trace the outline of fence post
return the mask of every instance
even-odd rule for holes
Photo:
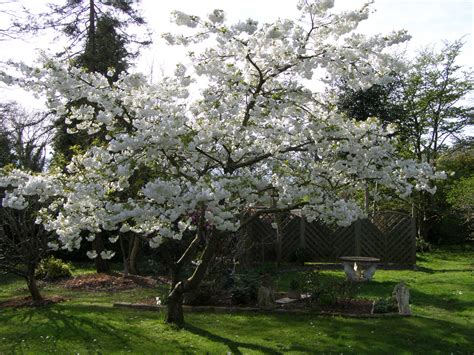
[[[274,214],[274,223],[276,223],[277,245],[277,251],[276,249],[277,255],[277,264],[280,265],[282,261],[282,232],[281,219],[281,214],[275,213]]]
[[[361,236],[361,221],[359,218],[354,224],[354,228],[355,246],[355,256],[360,256],[361,252],[361,240],[360,242]]]
[[[416,233],[417,235],[415,220],[414,218],[410,218],[411,222],[410,220],[411,248],[411,260],[413,265],[416,265]]]
[[[300,231],[299,246],[300,248],[305,249],[306,247],[305,232],[306,228],[306,219],[302,216],[300,216]]]

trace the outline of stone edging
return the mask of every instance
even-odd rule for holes
[[[351,318],[375,318],[398,317],[406,317],[410,315],[404,315],[397,313],[386,313],[364,314],[355,314],[335,312],[332,313],[328,312],[319,312],[297,309],[285,309],[281,308],[267,309],[262,309],[255,307],[233,307],[211,306],[195,306],[183,305],[183,312],[202,312],[225,313],[245,312],[252,313],[264,312],[265,313],[292,314],[308,314],[322,316],[339,316]],[[113,304],[114,307],[123,308],[128,308],[155,311],[166,311],[166,306],[151,305],[145,304],[138,304],[122,302],[118,302]]]

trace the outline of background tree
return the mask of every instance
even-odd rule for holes
[[[462,139],[466,127],[473,125],[474,113],[474,106],[470,102],[468,94],[472,93],[474,87],[473,74],[472,70],[466,70],[456,63],[458,57],[462,49],[463,42],[459,40],[452,43],[445,43],[444,47],[439,51],[428,49],[421,51],[412,64],[404,82],[404,91],[403,101],[405,116],[404,124],[407,129],[404,141],[407,148],[405,154],[409,153],[419,161],[425,161],[435,166],[441,151],[446,148],[449,143]],[[433,226],[443,212],[436,209],[437,204],[431,196],[421,193],[414,196],[414,209],[418,227],[418,233],[420,237],[427,239]]]
[[[72,60],[73,65],[80,67],[89,72],[98,72],[103,75],[107,75],[110,81],[115,81],[121,73],[127,70],[131,62],[138,54],[141,47],[150,44],[149,40],[138,39],[130,30],[134,27],[146,25],[145,21],[136,8],[140,1],[119,0],[115,1],[93,0],[83,0],[71,1],[67,0],[65,5],[49,4],[50,12],[41,14],[29,16],[30,23],[24,26],[25,30],[36,31],[47,28],[52,28],[63,34],[70,39],[66,48],[61,54]],[[75,151],[83,151],[97,139],[97,142],[103,141],[104,134],[99,132],[91,136],[79,133],[71,134],[75,129],[77,122],[72,122],[68,119],[68,115],[63,115],[56,121],[56,133],[54,141],[55,160],[58,165],[64,167],[71,159]],[[70,103],[71,109],[83,103],[74,101]]]
[[[460,39],[452,43],[445,43],[441,50],[425,49],[419,52],[413,61],[406,61],[407,72],[393,73],[388,79],[388,84],[376,85],[364,90],[353,90],[343,83],[338,85],[338,110],[357,120],[364,120],[371,116],[379,117],[384,122],[396,125],[395,135],[398,141],[398,153],[400,157],[409,157],[421,162],[425,161],[435,166],[441,152],[446,151],[449,145],[463,139],[467,128],[473,124],[474,110],[469,94],[473,92],[473,72],[458,65],[456,61],[462,49],[463,43]],[[445,199],[447,194],[440,194],[434,197],[422,193],[412,196],[411,201],[400,201],[397,207],[412,212],[417,220],[418,232],[419,237],[428,238],[430,228],[444,218],[440,217],[446,214],[447,203],[439,201],[442,195]],[[434,233],[441,229],[435,226]]]
[[[405,115],[403,123],[406,127],[406,142],[409,146],[409,151],[420,161],[426,161],[435,166],[440,151],[451,141],[455,142],[462,139],[465,128],[474,124],[474,107],[468,95],[474,90],[474,71],[466,69],[456,63],[458,57],[464,44],[460,39],[452,43],[446,43],[440,51],[429,49],[422,50],[410,65],[410,69],[405,77],[402,101],[404,108]]]
[[[0,15],[10,20],[8,21],[2,21],[0,28],[0,41],[8,40],[13,39],[20,37],[20,31],[12,24],[19,19],[19,13],[11,10],[11,4],[17,4],[19,0],[2,0],[0,3]]]
[[[350,118],[360,121],[364,121],[371,117],[376,117],[380,119],[385,126],[392,123],[398,126],[400,130],[404,116],[404,112],[402,104],[402,97],[403,93],[402,88],[404,78],[402,74],[396,73],[391,73],[387,78],[387,82],[373,85],[366,89],[353,89],[347,86],[347,83],[340,81],[336,84],[337,100],[337,107],[340,112],[345,114]]]
[[[339,80],[332,89],[336,91],[337,99],[336,103],[338,111],[344,114],[349,118],[359,121],[365,121],[371,117],[377,117],[381,122],[386,128],[390,123],[396,127],[394,134],[400,139],[399,144],[399,149],[403,149],[403,139],[406,135],[404,131],[407,128],[403,125],[404,119],[404,109],[402,104],[403,86],[403,76],[393,72],[387,76],[385,83],[376,84],[364,89],[354,89],[350,87],[343,80]],[[379,187],[368,182],[364,192],[364,203],[366,214],[374,213],[377,207],[375,200],[371,200],[370,190],[377,190]]]
[[[37,198],[25,198],[29,201],[27,205],[17,201],[23,208],[19,208],[14,204],[10,205],[0,202],[0,270],[18,275],[26,280],[29,291],[34,302],[38,302],[43,299],[36,284],[35,271],[41,259],[49,252],[48,242],[52,240],[52,233],[46,231],[41,224],[36,224],[37,213],[41,206]],[[52,128],[45,113],[34,113],[28,112],[17,104],[12,102],[0,105],[1,126],[0,136],[3,143],[1,147],[1,166],[3,173],[14,166],[26,171],[41,172],[45,167],[47,150],[52,134]],[[6,183],[0,177],[0,190],[3,194],[17,185],[18,181],[12,184]]]
[[[45,168],[48,147],[51,142],[52,136],[52,124],[48,118],[49,114],[42,112],[29,112],[18,104],[14,102],[0,103],[0,136],[3,142],[1,150],[2,162],[1,167],[10,164],[21,169],[39,172]]]
[[[35,275],[35,271],[39,263],[49,251],[48,242],[52,240],[51,233],[46,231],[42,225],[35,223],[37,211],[40,209],[40,205],[31,200],[27,208],[18,210],[4,205],[0,201],[0,271],[14,274],[24,278],[33,301],[38,302],[43,299],[37,286]]]
[[[447,180],[438,183],[438,190],[436,198],[432,199],[433,209],[436,213],[433,227],[430,231],[429,238],[430,241],[440,243],[463,243],[473,237],[474,227],[473,228],[474,194],[473,184],[474,176],[474,146],[467,141],[461,141],[447,149],[443,150],[437,161],[438,168],[447,171]]]

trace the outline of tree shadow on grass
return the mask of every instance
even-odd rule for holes
[[[158,347],[159,338],[147,336],[140,327],[133,324],[143,320],[158,320],[157,314],[153,312],[139,312],[94,305],[68,305],[64,305],[32,309],[12,310],[0,313],[0,324],[16,324],[16,328],[7,328],[2,335],[10,339],[15,339],[15,342],[10,342],[11,346],[2,349],[8,353],[21,353],[25,350],[25,346],[31,338],[38,344],[38,339],[43,339],[47,336],[58,340],[57,342],[45,342],[44,352],[70,353],[74,351],[74,344],[84,348],[89,353],[97,353],[122,352],[134,349],[137,345],[150,351]],[[184,350],[179,344],[175,343],[173,348]],[[60,339],[61,347],[56,347]],[[29,324],[23,329],[22,324]],[[64,348],[71,343],[71,348]]]
[[[185,324],[184,329],[194,334],[199,336],[204,337],[211,341],[228,346],[230,351],[234,354],[243,354],[240,348],[256,351],[267,354],[282,354],[282,353],[271,348],[261,345],[244,342],[235,341],[228,338],[223,337],[201,328],[194,326],[190,324]]]
[[[357,353],[367,354],[414,353],[432,353],[436,352],[447,353],[453,352],[468,353],[472,336],[468,327],[462,327],[457,324],[445,321],[413,317],[408,318],[374,319],[362,320],[337,318],[327,319],[320,318],[315,328],[318,332],[323,333],[324,337],[314,339],[314,352]],[[295,343],[287,350],[301,352],[308,352],[307,345]]]
[[[432,274],[441,273],[450,273],[469,272],[473,272],[474,270],[474,268],[458,269],[434,269],[422,266],[417,266],[416,272],[420,272]]]
[[[306,353],[351,353],[374,354],[402,353],[404,352],[425,354],[438,351],[442,353],[467,353],[471,346],[471,330],[468,326],[453,322],[416,316],[362,319],[337,317],[329,317],[312,315],[254,314],[250,315],[242,314],[219,317],[220,322],[216,324],[215,316],[200,314],[192,317],[192,325],[186,326],[186,330],[209,340],[228,347],[230,352],[238,354],[249,352],[256,352],[274,354],[291,352]],[[234,335],[242,337],[241,341],[236,341]],[[254,337],[250,342],[247,336]]]
[[[441,293],[444,285],[440,284],[437,293],[423,292],[416,288],[412,288],[409,283],[408,285],[410,293],[410,304],[422,307],[434,307],[446,310],[447,311],[462,311],[474,309],[474,300],[466,300],[460,295],[445,293]],[[386,298],[391,296],[394,288],[399,282],[397,281],[382,281],[362,284],[358,295],[363,297],[367,297],[371,299],[380,298]],[[464,288],[470,288],[474,291],[474,285],[463,285]]]
[[[465,300],[461,299],[455,295],[447,294],[435,294],[423,292],[415,289],[414,290],[410,290],[411,298],[410,304],[411,303],[421,307],[425,307],[429,306],[438,308],[443,309],[447,311],[451,311],[461,312],[466,310],[470,310],[474,309],[474,300]]]
[[[2,286],[6,286],[6,285],[18,283],[18,282],[22,283],[26,282],[24,281],[26,280],[18,276],[6,273],[0,272],[0,284],[1,282]]]

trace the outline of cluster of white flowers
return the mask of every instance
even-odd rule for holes
[[[308,219],[322,218],[346,226],[364,214],[356,202],[357,193],[370,181],[392,188],[404,196],[417,189],[433,192],[432,181],[436,176],[429,165],[393,159],[394,151],[387,134],[374,118],[359,123],[335,112],[331,96],[313,91],[302,78],[311,79],[317,71],[324,73],[322,82],[344,77],[351,86],[362,87],[380,81],[397,61],[383,53],[385,48],[407,39],[403,33],[368,38],[348,34],[368,15],[368,8],[332,15],[333,0],[299,1],[302,15],[301,21],[282,20],[260,26],[252,20],[227,26],[223,11],[215,10],[206,20],[177,11],[173,13],[176,23],[193,28],[197,34],[185,44],[192,44],[213,36],[216,44],[204,50],[197,48],[191,59],[192,67],[177,65],[175,75],[153,86],[141,75],[124,75],[115,84],[109,84],[106,77],[67,67],[48,60],[42,70],[21,67],[28,79],[19,80],[24,86],[47,95],[49,104],[60,116],[67,111],[67,102],[87,97],[87,103],[70,111],[71,120],[78,123],[76,129],[92,133],[100,129],[107,130],[107,142],[73,159],[65,176],[40,175],[32,176],[16,171],[0,179],[0,186],[9,187],[3,206],[21,208],[25,206],[25,196],[54,197],[54,202],[43,210],[41,221],[47,229],[56,231],[59,239],[51,248],[79,248],[85,230],[91,237],[104,229],[116,233],[132,232],[147,236],[151,247],[158,247],[165,238],[179,239],[203,218],[207,229],[233,233],[241,227],[243,215],[255,209],[290,209],[299,206]],[[113,251],[87,252],[90,258],[112,259]],[[187,87],[197,81],[201,75],[200,95],[189,96]],[[170,44],[183,43],[183,37],[166,34]],[[111,243],[117,242],[117,236],[109,238]],[[125,129],[124,120],[133,128]]]

